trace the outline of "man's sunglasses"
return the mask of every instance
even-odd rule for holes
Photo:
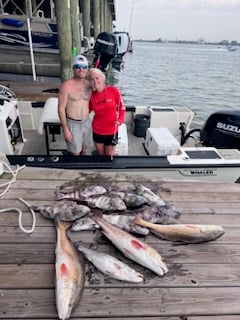
[[[85,70],[86,69],[89,67],[85,64],[75,64],[73,67],[76,69],[81,69],[81,68]]]

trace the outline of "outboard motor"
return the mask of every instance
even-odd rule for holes
[[[231,148],[240,149],[240,111],[234,110],[236,111],[229,111],[225,110],[221,111],[211,114],[208,118],[200,132],[201,141],[204,146],[220,148],[227,148],[227,149]]]
[[[103,72],[106,69],[109,63],[114,57],[116,53],[117,47],[117,41],[115,36],[113,33],[103,32],[99,34],[98,34],[94,47],[94,52],[95,56],[93,62],[94,67],[101,69]]]

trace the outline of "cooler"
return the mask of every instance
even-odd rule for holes
[[[120,125],[118,129],[118,143],[116,149],[116,154],[119,155],[128,155],[128,139],[126,123],[125,125],[124,123]]]
[[[148,128],[147,131],[145,141],[145,147],[149,154],[150,155],[157,155],[162,156],[171,155],[175,155],[180,147],[180,145],[176,138],[174,137],[168,128]]]

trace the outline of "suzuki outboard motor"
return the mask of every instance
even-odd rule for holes
[[[201,143],[205,146],[220,148],[231,148],[240,149],[240,111],[234,110],[236,111],[227,111],[225,110],[214,113],[210,115],[200,132]]]
[[[116,53],[117,47],[117,41],[115,36],[113,33],[103,32],[99,34],[98,34],[94,47],[94,52],[95,56],[93,62],[94,67],[101,69],[103,71],[106,69],[109,63],[114,57]]]

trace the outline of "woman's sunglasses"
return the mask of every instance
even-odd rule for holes
[[[73,67],[76,69],[81,69],[81,68],[85,70],[86,69],[89,67],[85,64],[75,64]]]

